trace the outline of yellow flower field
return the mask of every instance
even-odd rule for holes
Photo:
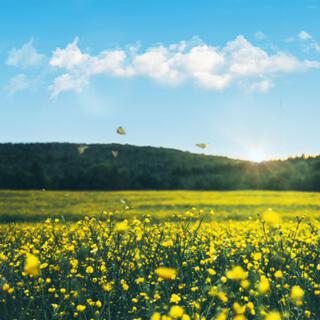
[[[40,319],[168,319],[232,319],[236,320],[251,319],[320,319],[320,293],[319,222],[300,218],[283,221],[281,215],[271,210],[267,210],[257,217],[242,220],[204,221],[202,211],[191,210],[181,214],[179,222],[164,220],[160,223],[152,223],[149,215],[119,221],[113,212],[104,212],[100,218],[85,218],[77,222],[66,223],[57,219],[49,219],[42,223],[30,224],[5,224],[0,226],[0,274],[1,278],[0,309],[0,319]]]

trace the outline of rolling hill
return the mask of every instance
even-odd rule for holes
[[[35,189],[70,190],[171,190],[175,189],[200,190],[237,190],[241,189],[292,190],[320,191],[320,157],[307,158],[302,156],[285,160],[270,161],[259,163],[232,159],[225,157],[194,154],[173,149],[114,144],[88,144],[86,149],[81,144],[65,143],[39,143],[17,144],[5,143],[0,145],[0,189]]]

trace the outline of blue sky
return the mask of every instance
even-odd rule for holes
[[[320,0],[250,1],[246,0],[186,1],[117,0],[112,1],[92,0],[30,1],[2,0],[0,7],[0,142],[43,142],[52,141],[90,143],[109,143],[113,142],[170,147],[185,150],[255,160],[269,159],[301,154],[320,154],[320,132],[318,123],[320,116],[319,100],[320,66]],[[114,131],[120,125],[125,127],[128,135],[118,137]],[[210,143],[205,151],[196,148],[195,143]]]

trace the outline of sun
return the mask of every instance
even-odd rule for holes
[[[262,148],[255,148],[248,151],[247,159],[250,161],[255,162],[262,162],[267,160],[268,159],[268,155],[266,151]]]

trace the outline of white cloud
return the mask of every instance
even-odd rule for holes
[[[49,86],[49,90],[51,91],[51,96],[52,98],[56,97],[59,93],[66,91],[72,91],[81,92],[83,88],[87,85],[88,81],[89,80],[85,77],[80,77],[72,76],[69,74],[63,74],[56,78],[55,77],[53,84]]]
[[[254,92],[265,93],[269,91],[274,85],[273,84],[270,80],[266,79],[264,80],[259,81],[261,82],[257,82],[252,84],[247,88],[249,92]]]
[[[273,79],[281,75],[319,67],[319,61],[304,61],[284,52],[278,51],[271,54],[259,47],[251,44],[244,36],[240,35],[221,48],[207,44],[198,39],[187,42],[183,41],[166,46],[159,45],[148,48],[141,52],[137,48],[125,50],[121,49],[105,50],[96,55],[92,55],[82,52],[78,45],[77,38],[63,49],[57,47],[50,60],[50,66],[63,70],[63,74],[57,77],[49,88],[53,96],[57,96],[60,92],[72,90],[79,91],[89,83],[91,77],[98,75],[105,75],[119,77],[126,77],[141,76],[153,79],[157,81],[171,85],[178,85],[184,82],[189,81],[210,90],[222,90],[234,84],[246,83],[249,91],[267,92],[274,86]]]
[[[308,33],[304,31],[301,31],[298,35],[299,39],[302,41],[302,45],[303,51],[308,52],[311,50],[315,50],[318,53],[320,53],[320,44]]]
[[[130,68],[126,69],[123,67],[127,54],[122,50],[113,50],[109,51],[107,50],[103,51],[97,56],[92,56],[86,53],[82,53],[78,45],[78,38],[75,38],[73,42],[68,45],[65,49],[58,48],[53,52],[53,56],[50,60],[50,64],[51,66],[65,69],[69,71],[73,71],[76,70],[88,75],[88,76],[106,73],[110,73],[114,75],[123,76],[129,75],[132,71]]]
[[[26,43],[20,48],[19,49],[15,48],[11,49],[9,52],[6,62],[7,65],[24,68],[37,66],[43,62],[45,56],[37,52],[33,45],[33,40],[30,40],[30,41]]]
[[[157,47],[151,48],[146,51],[147,52],[141,54],[137,54],[133,59],[132,63],[133,69],[136,74],[149,77],[160,81],[174,84],[182,81],[183,73],[176,67],[177,59],[180,54],[180,52],[175,49],[171,49],[161,46]]]
[[[305,65],[307,68],[320,69],[320,63],[319,61],[315,61],[305,60]]]
[[[71,43],[64,49],[57,48],[53,53],[53,55],[50,61],[50,65],[54,66],[55,67],[64,68],[68,70],[72,69],[78,65],[83,64],[91,58],[88,54],[83,54],[77,45],[78,43],[78,38],[75,38],[73,42]]]
[[[314,42],[313,45],[314,49],[319,53],[320,53],[320,44],[316,42]]]
[[[256,36],[254,37],[258,40],[263,40],[267,39],[266,33],[265,35],[262,31],[257,31],[254,36]]]
[[[233,76],[246,77],[271,75],[275,73],[286,73],[298,70],[303,64],[296,58],[285,53],[279,52],[273,55],[269,55],[266,51],[258,47],[254,46],[242,36],[238,36],[236,39],[228,43],[224,49],[225,55],[229,62],[229,70]]]
[[[298,35],[298,36],[300,40],[305,41],[312,39],[311,35],[307,32],[305,31],[301,31]]]
[[[5,88],[9,93],[9,94],[13,94],[19,91],[22,91],[27,89],[30,88],[31,85],[29,80],[28,79],[25,74],[18,74],[10,79],[9,82]]]

